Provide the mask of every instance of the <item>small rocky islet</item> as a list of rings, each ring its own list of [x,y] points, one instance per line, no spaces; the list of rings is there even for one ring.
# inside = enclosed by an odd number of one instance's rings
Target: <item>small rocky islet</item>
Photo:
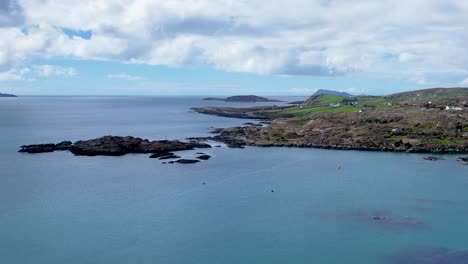
[[[44,153],[58,151],[69,151],[77,156],[120,156],[128,154],[152,154],[149,158],[159,158],[160,160],[169,159],[177,159],[182,158],[171,152],[189,150],[201,148],[211,148],[211,145],[195,141],[184,142],[177,140],[159,140],[153,141],[129,136],[125,137],[117,136],[104,136],[94,139],[77,141],[73,143],[70,141],[64,141],[56,144],[52,143],[27,145],[21,146],[19,152],[34,154],[37,153]],[[175,162],[185,164],[196,163],[201,160],[180,159]],[[209,156],[205,154],[204,156]]]

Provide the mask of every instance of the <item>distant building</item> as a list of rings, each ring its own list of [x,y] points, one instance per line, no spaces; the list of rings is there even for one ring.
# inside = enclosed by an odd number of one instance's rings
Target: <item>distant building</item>
[[[336,108],[337,107],[341,107],[341,103],[337,103],[335,104],[330,104],[330,107]]]
[[[444,109],[449,110],[454,110],[459,111],[463,110],[462,107],[452,106],[446,106],[446,108]]]

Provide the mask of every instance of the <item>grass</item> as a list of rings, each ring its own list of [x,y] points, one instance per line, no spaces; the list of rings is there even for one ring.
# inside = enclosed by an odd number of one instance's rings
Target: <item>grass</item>
[[[333,108],[331,107],[326,107],[318,106],[320,107],[315,107],[297,108],[299,107],[290,108],[272,113],[273,115],[278,117],[285,116],[302,116],[310,114],[321,113],[328,113],[349,112],[358,112],[360,108],[352,107],[346,107],[348,106],[342,107]]]
[[[431,141],[437,143],[441,145],[450,145],[448,144],[453,143],[449,140],[445,139],[441,139],[433,138],[435,139],[431,139]]]
[[[328,104],[326,105],[339,103],[346,97],[336,95],[322,95],[319,99],[320,104]]]

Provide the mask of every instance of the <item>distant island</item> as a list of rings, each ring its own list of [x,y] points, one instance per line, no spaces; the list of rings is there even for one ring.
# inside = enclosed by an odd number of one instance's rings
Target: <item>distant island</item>
[[[268,98],[252,95],[240,95],[236,96],[233,96],[225,98],[220,98],[214,97],[204,98],[203,100],[221,101],[232,102],[281,102],[280,100],[268,99]]]
[[[0,97],[18,97],[16,95],[10,94],[0,93]]]
[[[312,96],[323,95],[335,95],[339,96],[350,97],[354,95],[345,92],[341,92],[330,90],[323,89],[319,89],[319,90],[315,92]]]
[[[434,88],[429,89],[393,94],[386,96],[349,96],[326,94],[314,95],[300,105],[278,106],[262,106],[246,108],[220,107],[197,107],[192,110],[201,113],[229,117],[268,120],[272,122],[270,126],[260,126],[252,125],[239,127],[218,129],[214,131],[217,135],[208,139],[221,141],[232,146],[242,146],[246,145],[261,146],[274,146],[305,147],[362,150],[418,152],[449,153],[468,153],[468,88]]]

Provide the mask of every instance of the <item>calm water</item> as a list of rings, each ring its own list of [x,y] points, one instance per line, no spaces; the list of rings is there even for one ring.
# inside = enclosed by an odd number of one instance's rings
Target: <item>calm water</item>
[[[31,155],[17,153],[18,145],[84,139],[107,135],[130,135],[153,139],[182,139],[186,137],[207,135],[211,127],[235,126],[247,121],[198,114],[190,111],[189,107],[210,104],[229,105],[223,102],[206,102],[199,98],[141,97],[25,97],[0,99],[0,263],[78,263],[213,263],[467,263],[468,237],[468,166],[459,165],[454,155],[444,155],[445,160],[435,162],[423,161],[423,155],[283,148],[262,148],[230,149],[225,147],[201,150],[213,156],[212,160],[192,165],[165,165],[144,155],[129,155],[121,157],[78,157],[62,152]],[[444,262],[420,261],[424,254],[442,258]],[[197,151],[186,151],[182,156],[193,157]],[[247,106],[251,104],[231,104],[235,106]]]

